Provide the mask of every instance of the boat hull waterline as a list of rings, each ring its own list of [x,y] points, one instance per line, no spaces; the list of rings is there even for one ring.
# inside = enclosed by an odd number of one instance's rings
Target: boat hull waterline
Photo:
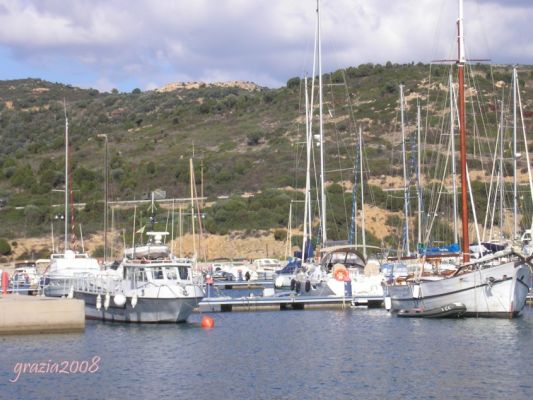
[[[531,279],[531,271],[528,265],[522,264],[516,267],[515,262],[511,261],[501,265],[475,271],[435,281],[412,283],[404,285],[395,285],[387,287],[388,296],[390,297],[391,311],[420,308],[429,309],[434,309],[454,303],[463,303],[467,309],[463,316],[488,317],[514,317],[519,315],[524,308],[527,294],[529,290],[528,283]]]
[[[85,301],[85,314],[87,319],[115,322],[150,323],[167,323],[186,322],[187,319],[200,302],[202,297],[158,298],[150,298],[138,297],[134,308],[132,305],[132,297],[126,297],[126,301],[124,305],[118,306],[114,303],[112,295],[107,310],[104,305],[104,300],[105,296],[101,296],[101,305],[99,310],[97,307],[97,295],[93,293],[89,293],[76,291],[74,297]]]

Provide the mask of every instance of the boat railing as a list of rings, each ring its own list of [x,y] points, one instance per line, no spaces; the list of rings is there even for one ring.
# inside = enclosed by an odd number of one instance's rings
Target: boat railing
[[[158,258],[156,259],[146,258],[138,258],[128,259],[126,264],[133,265],[131,264],[140,265],[155,265],[172,264],[176,264],[190,265],[191,261],[189,259],[165,258]]]
[[[7,290],[8,293],[28,294],[32,294],[35,292],[37,292],[38,286],[34,284],[29,281],[22,281],[18,279],[14,279],[9,282],[9,284]]]
[[[72,284],[73,290],[78,291],[92,293],[100,293],[102,294],[110,292],[114,292],[120,288],[122,280],[121,276],[103,275],[94,275],[86,274],[88,275],[79,276],[74,279]]]

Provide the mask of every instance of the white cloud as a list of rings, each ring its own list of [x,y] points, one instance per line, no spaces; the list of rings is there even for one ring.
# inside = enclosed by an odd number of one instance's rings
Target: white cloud
[[[146,88],[178,80],[211,80],[234,79],[253,80],[262,85],[279,86],[291,77],[311,70],[316,0],[174,0],[106,0],[0,0],[0,45],[9,49],[18,62],[27,63],[46,80],[47,68],[54,68],[54,62],[72,62],[72,66],[85,66],[94,77],[94,87],[130,85]],[[322,0],[323,71],[369,62],[376,63],[422,61],[455,57],[455,25],[457,2],[448,0]],[[523,0],[467,0],[465,6],[465,32],[470,56],[477,58],[490,58],[497,62],[533,63],[533,54],[530,43],[533,15],[533,3]]]

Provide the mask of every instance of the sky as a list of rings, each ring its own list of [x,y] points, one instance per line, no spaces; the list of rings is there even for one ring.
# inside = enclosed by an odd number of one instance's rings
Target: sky
[[[316,21],[316,0],[0,0],[0,80],[27,78],[36,78],[104,91],[118,90],[126,93],[136,88],[151,90],[172,82],[242,80],[273,88],[284,86],[290,77],[310,75],[312,71]],[[430,62],[435,60],[456,58],[455,23],[458,13],[458,0],[320,0],[322,72],[328,72],[365,63],[387,63]],[[465,0],[464,13],[466,57],[472,59],[490,59],[493,64],[533,64],[533,0]]]

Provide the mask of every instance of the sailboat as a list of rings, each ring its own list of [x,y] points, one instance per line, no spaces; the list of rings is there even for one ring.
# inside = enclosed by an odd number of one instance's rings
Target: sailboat
[[[306,295],[311,295],[349,297],[356,295],[377,297],[381,301],[383,294],[381,283],[382,277],[379,273],[379,266],[371,261],[371,268],[367,268],[366,248],[372,246],[366,246],[363,226],[363,243],[361,252],[358,245],[343,244],[328,242],[327,233],[324,155],[323,106],[321,58],[320,2],[317,0],[316,13],[317,13],[311,91],[310,100],[308,94],[307,76],[304,81],[305,89],[306,165],[306,178],[304,210],[302,254],[302,260],[292,260],[284,269],[277,273],[275,284],[276,288],[289,287],[299,293]],[[311,202],[311,173],[313,145],[314,139],[320,151],[319,159],[320,169],[318,187],[320,226],[320,251],[316,260],[310,259],[313,252],[311,244],[312,221]],[[318,74],[318,134],[313,136],[313,117],[315,78]],[[354,173],[357,177],[357,169],[360,169],[362,186],[362,171],[363,163],[361,154],[360,165],[354,166]],[[362,133],[359,129],[359,149],[362,150]],[[362,220],[364,226],[364,206],[362,205]],[[363,189],[360,197],[364,196]],[[315,75],[315,68],[319,70]]]
[[[410,310],[417,309],[432,310],[452,305],[462,304],[465,308],[464,316],[511,317],[519,316],[524,307],[531,280],[532,257],[524,254],[519,247],[510,246],[504,250],[470,261],[470,248],[468,226],[468,193],[469,183],[466,159],[466,129],[464,75],[464,66],[466,62],[464,51],[463,24],[463,1],[459,0],[458,37],[458,64],[460,153],[461,167],[461,186],[462,236],[461,249],[463,258],[462,263],[451,276],[430,280],[417,280],[401,285],[391,285],[386,288],[385,307],[393,311]]]
[[[101,270],[98,262],[95,258],[91,257],[85,252],[79,253],[70,248],[69,239],[69,197],[70,193],[69,182],[69,130],[68,119],[65,105],[64,109],[65,115],[65,163],[64,216],[65,230],[64,253],[51,253],[49,266],[43,275],[43,295],[51,297],[62,297],[70,294],[73,283],[76,278],[84,275],[97,273]]]

